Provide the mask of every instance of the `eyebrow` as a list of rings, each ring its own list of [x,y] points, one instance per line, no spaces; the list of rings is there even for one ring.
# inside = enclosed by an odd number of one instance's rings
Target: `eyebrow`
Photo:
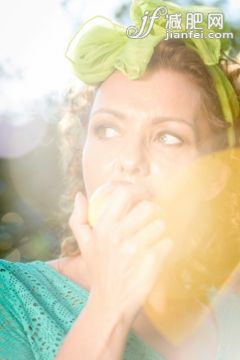
[[[191,122],[188,121],[182,118],[166,116],[155,116],[153,117],[152,118],[152,124],[158,124],[164,122],[170,121],[175,122],[180,122],[185,124],[190,127],[191,127],[195,134],[196,134],[196,128],[195,121]],[[94,116],[102,113],[112,115],[121,119],[124,120],[127,118],[127,114],[119,110],[110,109],[104,108],[100,108],[92,113],[91,116]]]

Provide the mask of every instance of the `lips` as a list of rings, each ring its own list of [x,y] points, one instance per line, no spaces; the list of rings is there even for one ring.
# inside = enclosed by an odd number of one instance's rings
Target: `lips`
[[[156,200],[156,196],[154,196],[154,193],[152,189],[148,189],[150,188],[144,184],[138,183],[140,182],[135,182],[127,180],[114,180],[105,183],[98,188],[95,192],[104,192],[109,195],[114,192],[122,188],[124,189],[124,188],[131,193],[131,191],[135,193],[139,194],[139,200],[157,201]]]
[[[141,190],[142,190],[142,192],[146,193],[146,199],[151,200],[155,199],[154,198],[154,195],[152,190],[150,189],[145,185],[135,181],[129,180],[112,180],[114,181],[109,181],[106,185],[106,187],[108,183],[109,189],[114,190],[118,188],[119,187],[127,187],[129,186],[133,188],[135,187]]]

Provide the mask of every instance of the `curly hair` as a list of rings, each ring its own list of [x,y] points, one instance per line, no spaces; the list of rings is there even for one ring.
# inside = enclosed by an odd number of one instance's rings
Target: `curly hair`
[[[63,240],[61,244],[61,252],[60,256],[74,256],[80,253],[77,243],[70,230],[68,224],[68,220],[72,211],[73,202],[76,194],[80,191],[84,191],[84,186],[81,165],[82,149],[86,135],[89,115],[96,91],[96,87],[83,85],[78,82],[74,82],[70,87],[66,94],[66,106],[63,110],[63,115],[59,124],[59,146],[60,150],[63,176],[63,183],[65,191],[61,196],[60,201],[61,214],[60,219],[62,226],[62,232]]]
[[[73,199],[78,191],[84,191],[84,187],[81,166],[82,148],[86,135],[89,113],[98,87],[90,86],[85,86],[78,82],[71,87],[67,94],[67,103],[61,120],[59,124],[60,140],[60,150],[62,154],[62,161],[65,186],[65,191],[61,199],[63,234],[64,239],[61,244],[61,256],[74,256],[80,253],[77,243],[70,231],[68,226],[68,222],[72,209]],[[206,115],[210,125],[214,130],[217,135],[216,150],[227,148],[227,138],[226,131],[227,125],[222,112],[220,102],[214,86],[213,80],[207,68],[198,54],[193,50],[186,46],[184,42],[180,40],[168,40],[162,42],[156,47],[152,58],[147,69],[153,71],[158,68],[164,68],[173,70],[185,74],[191,78],[194,83],[198,86],[202,96],[201,109]],[[228,77],[235,89],[237,94],[240,95],[240,65],[234,59],[230,59],[224,55],[222,58],[220,66]]]

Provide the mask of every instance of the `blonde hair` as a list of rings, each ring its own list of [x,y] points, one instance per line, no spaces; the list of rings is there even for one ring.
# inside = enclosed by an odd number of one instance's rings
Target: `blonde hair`
[[[92,86],[83,86],[79,84],[72,87],[67,94],[67,104],[66,109],[59,126],[60,138],[60,145],[62,156],[62,160],[65,183],[66,190],[61,199],[63,231],[64,239],[61,244],[61,256],[74,256],[80,253],[77,243],[72,235],[68,226],[68,222],[72,209],[74,197],[78,191],[84,191],[84,187],[81,166],[82,149],[86,134],[89,114],[97,88]],[[195,51],[187,47],[184,42],[177,40],[168,40],[160,43],[155,49],[153,56],[147,70],[153,71],[159,67],[166,68],[183,73],[190,77],[199,87],[202,97],[202,111],[208,116],[209,122],[217,135],[216,149],[222,149],[227,147],[226,129],[227,125],[224,119],[219,100],[210,73],[200,57]],[[230,59],[225,57],[221,61],[220,65],[232,83],[238,95],[240,95],[240,65],[234,59]]]

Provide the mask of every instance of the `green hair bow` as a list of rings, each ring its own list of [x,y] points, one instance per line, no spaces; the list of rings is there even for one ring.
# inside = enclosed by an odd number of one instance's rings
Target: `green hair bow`
[[[66,52],[66,56],[72,63],[75,74],[84,82],[91,85],[97,85],[106,79],[115,70],[119,70],[131,80],[138,79],[145,72],[153,54],[155,46],[160,42],[166,38],[166,17],[162,16],[156,19],[150,33],[146,37],[140,38],[131,38],[127,36],[127,28],[119,24],[113,22],[104,17],[98,16],[83,23],[78,31],[71,40]],[[187,30],[185,26],[187,13],[194,13],[198,12],[203,14],[203,20],[201,24],[204,37],[199,39],[194,38],[182,39],[186,44],[197,52],[207,66],[214,80],[216,90],[219,96],[223,113],[226,121],[229,125],[228,134],[229,145],[233,146],[235,142],[235,136],[233,128],[234,121],[239,115],[240,108],[237,96],[229,80],[219,66],[221,51],[225,51],[229,49],[230,43],[228,39],[220,38],[206,38],[209,31],[207,24],[207,18],[209,13],[220,13],[219,9],[200,6],[181,7],[170,2],[159,0],[136,0],[132,2],[131,13],[131,17],[134,24],[139,29],[142,22],[142,18],[147,10],[151,14],[159,7],[167,8],[167,14],[180,14],[183,24],[180,30],[173,30],[176,32],[186,32]],[[211,28],[211,32],[227,32],[230,30],[225,22],[222,30],[215,27]],[[199,30],[194,30],[194,32],[199,32]]]

